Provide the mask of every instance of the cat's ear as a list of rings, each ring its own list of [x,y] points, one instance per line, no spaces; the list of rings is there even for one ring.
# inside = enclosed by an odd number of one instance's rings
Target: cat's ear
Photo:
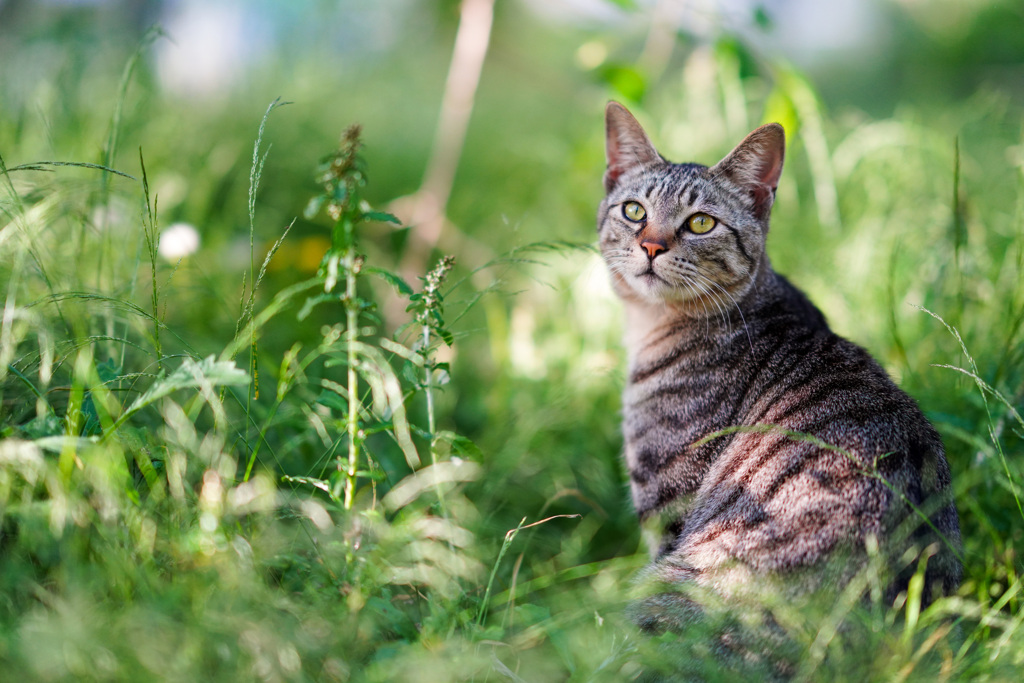
[[[660,162],[662,159],[637,121],[627,109],[619,103],[612,101],[606,105],[606,148],[607,168],[603,178],[606,191],[611,191],[615,186],[620,176],[632,168],[641,165],[648,165]]]
[[[755,210],[760,217],[767,217],[772,205],[783,167],[785,144],[785,135],[783,127],[775,122],[760,127],[748,135],[734,150],[710,170],[713,174],[726,176],[736,183],[749,189],[755,201]]]

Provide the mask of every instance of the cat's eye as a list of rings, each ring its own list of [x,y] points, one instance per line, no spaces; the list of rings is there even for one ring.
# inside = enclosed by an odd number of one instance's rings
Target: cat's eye
[[[638,202],[632,201],[624,203],[622,210],[625,217],[629,220],[635,222],[643,221],[646,217],[646,211]]]
[[[716,226],[717,222],[713,217],[703,213],[696,213],[687,220],[687,226],[690,231],[696,234],[704,234],[710,231]]]

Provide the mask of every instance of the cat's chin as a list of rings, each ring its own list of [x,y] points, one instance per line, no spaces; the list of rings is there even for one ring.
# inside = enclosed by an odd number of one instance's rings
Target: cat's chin
[[[699,297],[679,284],[672,283],[653,271],[649,271],[629,278],[628,286],[633,296],[624,296],[623,298],[638,300],[644,303],[686,307],[699,303]]]
[[[699,297],[682,286],[671,282],[654,272],[635,274],[627,274],[612,272],[611,279],[613,289],[622,301],[643,306],[655,306],[699,310],[701,301]]]

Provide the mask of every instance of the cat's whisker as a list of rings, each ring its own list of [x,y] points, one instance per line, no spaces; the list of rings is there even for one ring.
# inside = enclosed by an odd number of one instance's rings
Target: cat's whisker
[[[699,280],[695,280],[695,282],[710,300],[714,305],[723,322],[723,326],[731,332],[731,321],[725,309],[724,303],[720,301],[717,295],[714,291],[709,289]]]
[[[705,298],[698,293],[697,296],[705,313],[705,324],[706,328],[705,333],[705,339],[710,341],[711,335],[711,321],[712,317],[707,305]],[[688,280],[691,284],[690,288],[692,292],[694,288],[693,285],[696,284],[692,279]]]
[[[749,328],[746,323],[745,317],[737,301],[726,288],[706,275],[699,272],[696,275],[715,289],[716,295],[719,291],[733,303],[730,309],[734,308],[739,314],[752,351],[753,351],[753,344],[750,335]],[[730,332],[731,330],[731,314],[730,316]],[[723,306],[725,304],[723,299]]]
[[[748,340],[752,354],[754,351],[752,337],[744,315],[742,309],[737,301],[725,287],[699,272],[698,270],[697,275],[716,287],[730,299],[741,318]]]
[[[705,286],[698,280],[692,280],[693,276],[701,277],[699,272],[693,267],[685,269],[681,267],[679,263],[671,262],[666,265],[666,269],[681,277],[688,280],[698,287],[701,294],[698,296],[703,306],[705,298],[709,299],[716,309],[723,322],[726,326],[731,328],[731,322],[726,312],[726,308],[723,302],[720,301],[716,293]],[[706,304],[704,308],[707,313]]]
[[[704,316],[706,326],[705,335],[706,340],[710,340],[710,324],[711,316],[704,299],[694,288],[694,281],[684,274],[681,274],[682,279],[681,283],[687,290],[691,294],[693,298],[699,302],[704,312]]]
[[[706,327],[705,337],[710,338],[712,316],[707,304],[708,300],[717,307],[718,306],[714,299],[703,285],[691,277],[689,273],[679,269],[676,274],[681,278],[682,283],[693,296],[693,299],[699,302],[704,312],[704,316]],[[720,307],[718,313],[721,314]]]

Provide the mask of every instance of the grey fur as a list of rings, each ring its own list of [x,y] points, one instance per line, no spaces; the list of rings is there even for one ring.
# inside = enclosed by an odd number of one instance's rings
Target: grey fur
[[[625,456],[634,504],[640,519],[663,517],[666,531],[649,573],[665,582],[703,586],[726,598],[747,593],[766,579],[788,591],[840,590],[865,563],[876,542],[890,563],[886,600],[905,588],[917,562],[897,562],[908,548],[930,549],[924,600],[954,591],[961,579],[959,519],[952,501],[950,472],[939,436],[912,399],[899,389],[864,349],[830,332],[823,315],[801,292],[773,270],[765,253],[770,211],[784,158],[784,132],[779,124],[762,125],[716,166],[670,163],[660,156],[632,115],[615,102],[606,110],[608,167],[598,218],[599,241],[616,291],[625,304],[629,379],[623,398]],[[710,214],[718,224],[704,235],[687,230],[687,220],[696,213]],[[645,219],[631,222],[622,209],[626,202],[641,203]],[[935,529],[924,523],[913,507],[925,511]],[[739,430],[708,439],[719,431],[739,426]]]

